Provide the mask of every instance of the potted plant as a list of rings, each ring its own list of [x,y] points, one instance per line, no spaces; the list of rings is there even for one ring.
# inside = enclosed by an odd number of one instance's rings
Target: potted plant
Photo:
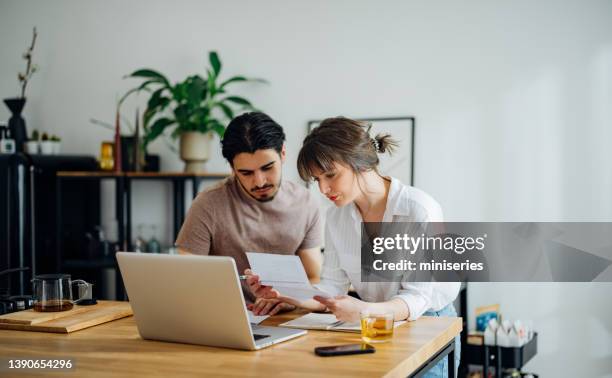
[[[40,146],[40,153],[46,155],[52,155],[54,152],[54,142],[50,140],[50,139],[47,133],[43,132],[41,137]]]
[[[50,137],[50,141],[54,144],[52,144],[52,154],[55,155],[59,155],[61,150],[61,140],[57,135],[53,135]]]
[[[27,140],[27,132],[25,122],[21,114],[26,102],[25,91],[29,80],[39,67],[32,63],[32,56],[37,36],[36,28],[34,28],[32,41],[30,46],[23,55],[23,57],[26,61],[26,71],[18,73],[18,79],[21,85],[21,97],[3,99],[11,114],[8,126],[12,137],[15,141],[16,152],[23,152],[24,144]]]
[[[253,110],[253,106],[249,100],[228,93],[228,86],[240,82],[266,82],[260,79],[250,79],[243,76],[233,76],[223,81],[219,79],[222,65],[217,53],[213,51],[209,53],[209,67],[205,78],[197,74],[189,76],[184,80],[173,84],[162,74],[152,69],[139,69],[126,77],[144,79],[141,85],[130,90],[120,99],[120,104],[131,94],[145,90],[151,93],[143,118],[143,149],[167,130],[172,129],[171,136],[175,138],[180,137],[180,157],[186,163],[185,172],[203,172],[205,162],[209,159],[209,147],[213,132],[222,137],[225,130],[225,121],[233,119],[236,110]]]
[[[39,134],[37,130],[33,130],[30,139],[24,143],[24,152],[28,154],[38,154],[39,152]]]

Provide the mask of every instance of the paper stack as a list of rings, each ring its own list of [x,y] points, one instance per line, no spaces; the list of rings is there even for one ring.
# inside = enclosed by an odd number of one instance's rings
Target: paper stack
[[[304,270],[302,263],[298,256],[294,255],[287,255],[247,252],[246,254],[253,272],[259,276],[260,280],[263,285],[271,286],[280,292],[282,296],[288,297],[300,301],[308,300],[315,296],[331,297],[331,295],[311,285]]]

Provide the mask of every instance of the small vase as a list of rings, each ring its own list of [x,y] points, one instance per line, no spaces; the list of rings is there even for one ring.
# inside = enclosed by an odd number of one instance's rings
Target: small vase
[[[21,113],[25,105],[26,99],[24,98],[11,98],[7,99],[4,99],[4,101],[7,106],[12,114],[9,120],[8,125],[11,134],[11,138],[15,140],[15,146],[17,152],[23,152],[23,147],[24,143],[27,139],[27,133],[26,128],[25,121],[21,115]]]
[[[53,155],[59,155],[61,152],[61,142],[59,141],[53,141]]]
[[[180,157],[185,163],[185,172],[192,173],[200,173],[205,171],[205,162],[209,159],[210,149],[210,142],[212,138],[212,133],[202,133],[194,131],[190,132],[185,132],[180,135]]]
[[[37,141],[28,141],[24,143],[24,152],[31,155],[35,154],[39,154],[39,142]]]
[[[49,140],[45,140],[40,142],[40,150],[41,154],[46,155],[53,155],[54,153],[54,146],[55,142]]]

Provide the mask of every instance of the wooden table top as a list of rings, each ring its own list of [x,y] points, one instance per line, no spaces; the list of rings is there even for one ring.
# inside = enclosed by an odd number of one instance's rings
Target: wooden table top
[[[53,375],[67,376],[213,376],[217,377],[230,376],[302,377],[307,376],[375,376],[404,377],[413,372],[462,331],[461,318],[435,317],[423,317],[416,321],[406,323],[396,328],[392,342],[375,345],[377,353],[361,355],[330,357],[317,357],[312,350],[317,346],[360,343],[360,334],[325,331],[308,331],[307,335],[257,351],[247,351],[144,340],[140,338],[133,316],[69,334],[54,334],[35,332],[0,330],[0,375],[7,371],[8,359],[71,359],[74,366],[70,371],[58,371]],[[304,312],[293,312],[267,319],[261,325],[275,325],[294,318]],[[41,370],[16,371],[12,370],[20,376],[40,376]]]

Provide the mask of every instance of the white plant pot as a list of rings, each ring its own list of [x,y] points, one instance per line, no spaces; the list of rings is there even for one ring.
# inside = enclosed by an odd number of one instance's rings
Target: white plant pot
[[[212,132],[205,133],[195,132],[186,132],[181,134],[180,139],[180,157],[185,163],[185,172],[194,173],[200,173],[205,171],[205,164],[210,155],[210,142],[212,139]]]
[[[59,155],[61,151],[61,142],[57,141],[54,141],[53,144],[53,154],[55,155]]]
[[[54,143],[56,142],[50,141],[41,141],[40,144],[40,153],[46,155],[52,155],[54,152]]]
[[[32,155],[35,154],[39,154],[39,142],[37,141],[26,141],[24,144],[24,149],[25,153]]]

